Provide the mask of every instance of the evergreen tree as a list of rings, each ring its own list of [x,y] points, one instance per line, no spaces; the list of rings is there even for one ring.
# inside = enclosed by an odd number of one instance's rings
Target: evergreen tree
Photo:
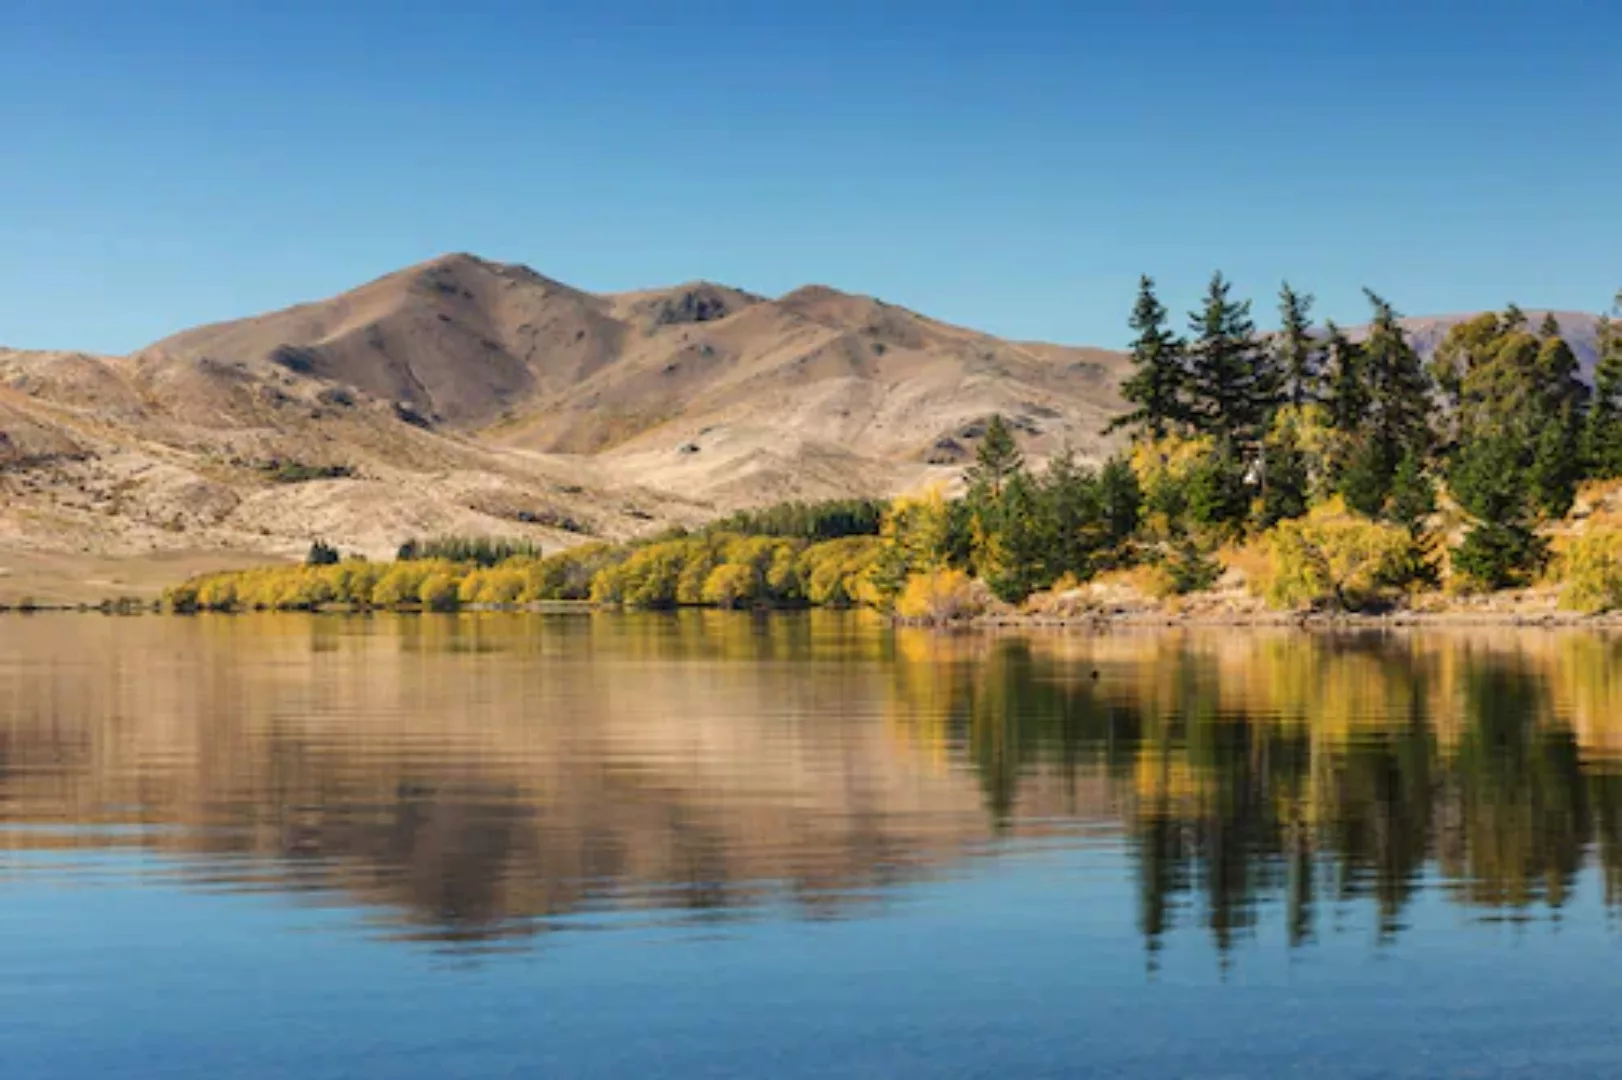
[[[1430,423],[1432,407],[1430,383],[1418,355],[1409,342],[1391,305],[1371,291],[1364,290],[1375,314],[1361,352],[1361,366],[1368,399],[1368,416],[1360,427],[1369,444],[1361,463],[1370,499],[1377,493],[1381,504],[1389,496],[1392,477],[1398,463],[1409,453],[1425,454],[1431,443]]]
[[[1310,487],[1310,471],[1307,457],[1301,448],[1293,425],[1287,425],[1265,446],[1263,462],[1262,528],[1269,528],[1280,521],[1299,517],[1307,513]]]
[[[1156,296],[1153,279],[1146,275],[1140,278],[1138,295],[1129,324],[1136,335],[1128,349],[1134,372],[1121,384],[1121,395],[1134,406],[1133,410],[1115,419],[1106,430],[1106,434],[1122,428],[1131,428],[1135,437],[1162,438],[1188,420],[1185,344],[1169,328],[1167,311]]]
[[[1514,431],[1487,432],[1462,440],[1449,472],[1449,486],[1453,495],[1476,522],[1453,553],[1453,566],[1466,579],[1488,590],[1527,583],[1547,559],[1547,544],[1532,528],[1532,497],[1524,476],[1522,437]]]
[[[1384,443],[1370,436],[1357,436],[1348,445],[1336,479],[1337,489],[1352,510],[1367,517],[1380,517],[1385,514],[1387,502],[1393,491],[1396,470],[1400,459],[1394,461]]]
[[[998,499],[994,519],[994,533],[988,536],[980,560],[982,578],[998,598],[1010,603],[1020,603],[1034,591],[1051,583],[1055,576],[1049,572],[1037,489],[1029,475],[1023,471],[1016,471],[1009,476]]]
[[[967,471],[966,479],[971,490],[982,489],[993,498],[999,498],[1008,479],[1024,468],[1024,460],[1010,427],[999,413],[990,419],[985,433],[977,448],[975,464]]]
[[[1297,293],[1286,281],[1281,288],[1279,306],[1281,329],[1272,342],[1277,366],[1282,382],[1281,393],[1283,402],[1299,408],[1318,399],[1320,348],[1311,331],[1310,312],[1315,299],[1310,295]]]
[[[1573,411],[1568,410],[1541,428],[1527,471],[1529,492],[1535,505],[1550,518],[1560,518],[1570,510],[1584,472],[1582,428]]]
[[[1244,461],[1232,439],[1221,439],[1213,452],[1206,456],[1189,472],[1186,494],[1188,516],[1192,523],[1219,536],[1233,531],[1248,518],[1250,500]]]
[[[1593,394],[1585,427],[1585,463],[1590,474],[1602,478],[1622,478],[1622,322],[1608,315],[1600,320],[1597,337],[1598,358],[1595,366]],[[1618,294],[1613,314],[1622,317],[1622,293]]]
[[[1110,543],[1106,530],[1097,477],[1089,470],[1077,465],[1072,451],[1067,445],[1052,457],[1043,476],[1039,493],[1045,513],[1047,571],[1054,579],[1068,573],[1084,579],[1092,574],[1093,553]]]
[[[1369,402],[1369,395],[1364,376],[1363,351],[1359,345],[1350,341],[1339,327],[1330,321],[1326,326],[1325,347],[1327,395],[1326,403],[1330,428],[1340,436],[1349,436],[1357,431],[1366,418]]]
[[[1098,493],[1103,522],[1110,550],[1117,550],[1136,533],[1142,516],[1143,494],[1136,474],[1126,460],[1117,456],[1106,463],[1100,473],[1098,481]]]
[[[1393,475],[1390,494],[1384,511],[1390,519],[1407,528],[1412,535],[1417,535],[1423,528],[1425,520],[1436,511],[1437,499],[1435,484],[1425,472],[1419,454],[1411,452],[1401,459]]]
[[[1247,446],[1258,441],[1276,403],[1266,373],[1269,368],[1263,350],[1259,348],[1248,302],[1231,299],[1231,285],[1218,271],[1212,278],[1201,310],[1190,315],[1193,336],[1189,345],[1192,421],[1200,431]]]
[[[305,559],[305,565],[310,566],[336,565],[341,559],[340,552],[333,546],[328,544],[324,541],[319,539],[312,542]]]

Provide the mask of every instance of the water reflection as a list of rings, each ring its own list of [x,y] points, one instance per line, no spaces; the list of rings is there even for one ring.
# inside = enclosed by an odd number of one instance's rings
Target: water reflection
[[[1138,919],[1151,966],[1170,933],[1195,924],[1224,955],[1266,923],[1303,948],[1331,932],[1333,910],[1366,904],[1384,940],[1399,938],[1414,898],[1430,889],[1481,918],[1555,918],[1581,902],[1585,873],[1600,882],[1589,903],[1611,908],[1622,894],[1622,639],[1554,632],[1315,636],[1250,632],[989,638],[892,631],[860,616],[745,617],[697,612],[676,617],[513,616],[118,619],[43,617],[0,622],[0,866],[12,874],[73,876],[109,853],[147,852],[142,872],[181,876],[194,886],[265,890],[365,908],[394,935],[466,946],[639,919],[842,918],[881,909],[907,881],[996,868],[995,856],[1032,839],[1119,846],[1136,866]]]

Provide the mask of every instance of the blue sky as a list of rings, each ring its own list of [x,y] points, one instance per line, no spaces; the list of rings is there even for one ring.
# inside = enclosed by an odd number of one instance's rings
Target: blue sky
[[[443,251],[471,250],[593,289],[625,289],[705,277],[773,294],[812,281],[868,293],[1006,336],[1119,346],[1137,274],[1154,273],[1174,309],[1190,306],[1212,269],[1223,267],[1268,318],[1282,276],[1319,295],[1321,314],[1355,322],[1366,282],[1415,315],[1503,304],[1598,310],[1622,280],[1622,6],[1606,0],[1159,3],[897,2],[748,3],[232,2],[225,0],[0,0],[0,344],[126,351],[185,326],[317,298]]]

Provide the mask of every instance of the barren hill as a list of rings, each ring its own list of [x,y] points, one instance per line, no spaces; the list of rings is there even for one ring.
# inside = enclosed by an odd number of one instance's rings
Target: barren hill
[[[123,357],[0,350],[0,600],[94,598],[149,589],[204,563],[298,556],[315,536],[377,558],[408,536],[453,530],[524,535],[549,547],[697,521],[745,504],[856,493],[883,494],[955,477],[991,412],[1011,416],[1036,459],[1068,440],[1084,455],[1101,454],[1100,427],[1117,408],[1121,356],[1108,351],[1015,343],[935,321],[878,300],[813,285],[774,300],[708,282],[613,295],[586,293],[519,267],[454,254],[388,275],[342,295],[269,314],[185,331]]]

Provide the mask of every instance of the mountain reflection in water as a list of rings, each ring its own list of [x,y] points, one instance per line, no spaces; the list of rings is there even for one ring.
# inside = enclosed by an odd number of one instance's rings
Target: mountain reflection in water
[[[1410,903],[1429,889],[1478,918],[1557,918],[1590,873],[1608,910],[1622,890],[1622,638],[1554,631],[1318,635],[1247,631],[955,637],[889,629],[862,615],[689,615],[149,618],[37,617],[0,620],[0,881],[95,878],[109,856],[141,854],[135,873],[199,888],[264,891],[363,909],[384,934],[466,947],[640,920],[857,917],[879,910],[906,883],[975,872],[1028,845],[1117,845],[1135,868],[1139,925],[1151,964],[1172,928],[1198,925],[1222,953],[1270,919],[1303,948],[1335,931],[1330,911],[1365,904],[1383,938],[1400,937]]]

